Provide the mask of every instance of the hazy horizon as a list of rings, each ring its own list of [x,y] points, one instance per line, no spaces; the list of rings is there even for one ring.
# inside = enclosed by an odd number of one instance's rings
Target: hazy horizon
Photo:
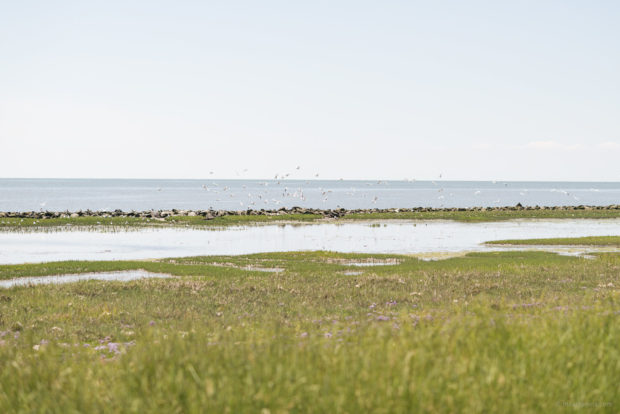
[[[156,181],[248,181],[279,181],[284,182],[317,181],[374,182],[408,182],[413,183],[417,182],[428,183],[463,183],[467,182],[480,183],[581,183],[608,183],[613,184],[620,183],[620,180],[470,180],[448,179],[395,179],[373,178],[346,179],[344,178],[318,178],[314,177],[302,178],[280,178],[276,179],[272,177],[251,178],[239,177],[227,177],[181,178],[156,177],[142,178],[120,177],[0,177],[0,180],[47,180],[51,181],[56,180],[116,180],[120,181],[125,180],[129,181],[133,180]]]

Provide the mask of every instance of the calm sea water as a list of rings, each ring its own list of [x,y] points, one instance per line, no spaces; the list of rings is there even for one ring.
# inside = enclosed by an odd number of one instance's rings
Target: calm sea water
[[[519,203],[525,206],[603,205],[620,204],[620,182],[552,182],[412,181],[284,180],[164,180],[114,179],[0,179],[0,211],[31,211],[48,210],[55,211],[98,210],[203,209],[243,210],[248,209],[276,209],[281,207],[348,208],[463,207],[486,206],[513,206]]]

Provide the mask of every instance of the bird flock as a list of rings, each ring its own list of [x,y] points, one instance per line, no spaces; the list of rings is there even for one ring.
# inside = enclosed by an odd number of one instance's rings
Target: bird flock
[[[390,194],[390,190],[403,190],[402,184],[393,185],[394,182],[382,180],[362,182],[357,181],[346,187],[332,181],[321,181],[315,185],[320,173],[311,174],[315,180],[301,179],[295,177],[303,169],[298,164],[293,171],[274,174],[272,180],[248,180],[243,183],[226,180],[220,180],[202,184],[202,189],[210,194],[209,199],[218,205],[230,207],[235,204],[244,209],[268,209],[296,205],[301,206],[310,204],[313,208],[322,205],[331,207],[364,208],[375,206],[382,200],[389,202],[394,199],[394,193]],[[491,181],[492,187],[473,188],[467,196],[467,189],[448,185],[446,181],[442,181],[443,174],[439,174],[438,179],[430,181],[435,190],[430,189],[414,178],[404,178],[401,183],[409,183],[420,192],[412,196],[411,204],[420,203],[431,206],[440,208],[455,205],[458,199],[466,199],[469,206],[501,205],[503,197],[497,197],[498,193],[503,195],[502,187],[512,193],[505,192],[508,197],[515,205],[514,198],[518,193],[519,203],[526,202],[530,193],[528,189],[508,188],[514,185],[507,182]],[[563,194],[579,201],[577,196],[565,190],[554,189],[549,192]],[[242,174],[248,173],[248,169],[243,169]],[[209,171],[209,175],[214,175],[215,171]],[[402,203],[402,198],[394,202]],[[341,177],[338,181],[344,181]]]
[[[204,195],[197,198],[203,206],[217,209],[242,210],[278,209],[284,207],[339,208],[355,209],[360,208],[419,207],[467,207],[513,205],[520,203],[524,205],[535,205],[547,198],[551,204],[563,203],[568,204],[578,202],[585,192],[600,192],[597,188],[578,188],[573,190],[567,188],[527,187],[522,183],[503,182],[496,180],[484,183],[455,184],[443,179],[443,174],[439,174],[435,180],[427,181],[419,181],[414,178],[405,178],[400,181],[375,180],[369,181],[319,180],[320,174],[315,171],[310,173],[298,165],[293,170],[274,173],[271,180],[252,180],[243,178],[248,172],[247,168],[236,171],[239,178],[229,180],[212,178],[198,183]],[[185,194],[174,193],[174,186],[159,182],[153,189],[162,195],[153,196],[153,200],[175,197],[182,202],[193,203],[193,197]],[[38,209],[43,210],[48,204],[49,200],[42,197],[38,201]],[[216,175],[216,171],[211,170],[207,172],[211,178]],[[299,179],[302,174],[313,179]]]

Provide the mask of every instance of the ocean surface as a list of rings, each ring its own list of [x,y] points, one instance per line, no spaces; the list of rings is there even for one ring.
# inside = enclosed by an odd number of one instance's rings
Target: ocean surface
[[[151,180],[131,179],[0,179],[0,211],[56,211],[101,210],[202,209],[212,208],[218,210],[275,209],[294,206],[329,209],[441,207],[513,206],[520,202],[523,206],[536,206],[601,205],[620,204],[620,182],[534,182],[474,181],[362,181],[340,180]]]

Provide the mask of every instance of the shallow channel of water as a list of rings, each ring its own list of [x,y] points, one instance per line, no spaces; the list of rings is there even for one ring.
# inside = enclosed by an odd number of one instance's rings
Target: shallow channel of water
[[[125,260],[208,255],[232,255],[268,252],[315,250],[325,250],[343,252],[415,254],[423,255],[472,251],[506,250],[501,246],[488,246],[480,244],[490,240],[611,235],[620,235],[620,219],[594,220],[559,220],[515,220],[498,222],[468,223],[449,221],[404,221],[327,223],[295,225],[268,225],[226,228],[215,230],[169,228],[106,232],[97,231],[17,232],[0,232],[0,264],[9,264],[71,260]]]
[[[168,278],[172,276],[165,274],[148,272],[143,270],[132,270],[130,271],[104,272],[93,273],[75,274],[58,275],[34,277],[26,277],[4,280],[0,280],[0,288],[10,288],[16,286],[25,286],[45,284],[60,284],[69,283],[87,280],[116,281],[128,281],[149,278]]]

